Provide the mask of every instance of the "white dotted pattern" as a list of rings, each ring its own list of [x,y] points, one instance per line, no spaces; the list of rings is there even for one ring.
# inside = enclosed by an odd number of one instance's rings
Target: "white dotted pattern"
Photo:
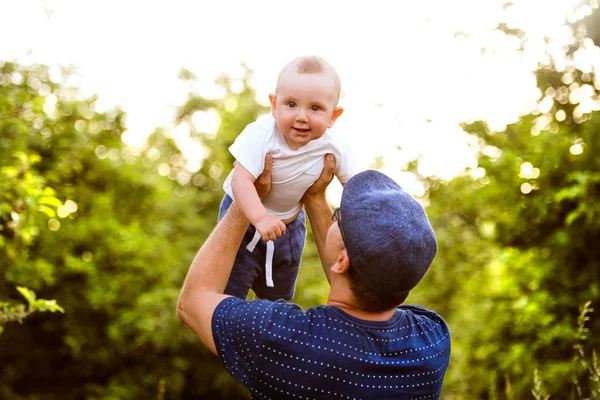
[[[403,385],[368,384],[361,383],[358,381],[347,380],[334,375],[306,370],[301,368],[280,363],[272,359],[267,359],[276,365],[287,368],[289,370],[297,371],[307,375],[311,375],[341,382],[341,383],[353,385],[357,387],[372,388],[392,389],[411,388],[430,385],[439,382],[443,377],[429,381],[414,383],[413,384],[407,383]],[[433,374],[437,374],[442,370],[446,369],[447,365],[443,365],[443,366],[429,373],[419,374],[413,374],[415,377]],[[357,376],[367,377],[372,379],[383,378],[387,378],[384,376],[379,376],[356,373]],[[262,371],[261,369],[257,369],[257,371],[268,375],[267,371]],[[406,377],[401,375],[398,377]],[[405,376],[411,375],[409,374]]]
[[[339,345],[368,355],[385,356],[394,356],[404,354],[411,352],[418,351],[432,347],[438,344],[445,339],[447,335],[432,345],[409,349],[401,351],[384,354],[364,351],[340,341],[321,336],[312,335],[308,332],[297,330],[293,328],[288,328],[282,325],[276,324],[274,325],[282,330],[280,331],[286,331],[305,335],[312,339],[331,342]],[[424,330],[421,333],[402,336],[395,339],[391,339],[387,342],[390,342],[412,338],[424,335],[430,332],[434,332],[435,328],[439,328],[439,323],[438,326],[430,329]],[[347,335],[354,336],[354,334],[347,332],[340,333]],[[285,336],[275,334],[280,338],[285,339]],[[356,337],[360,337],[357,334]]]
[[[437,369],[419,373],[390,375],[380,374],[367,374],[360,372],[354,371],[351,369],[339,367],[331,364],[320,362],[289,354],[287,354],[271,349],[272,352],[277,353],[281,356],[292,359],[299,363],[304,363],[320,365],[328,369],[332,369],[352,375],[358,376],[362,378],[385,379],[402,379],[420,377],[436,374],[445,369],[448,365],[443,365]],[[271,358],[262,354],[259,357],[274,363],[277,365],[281,365],[289,369],[294,367],[278,361],[275,361]],[[312,376],[316,374],[313,372],[309,371]],[[385,365],[393,365],[392,363]],[[321,376],[318,373],[316,375]]]

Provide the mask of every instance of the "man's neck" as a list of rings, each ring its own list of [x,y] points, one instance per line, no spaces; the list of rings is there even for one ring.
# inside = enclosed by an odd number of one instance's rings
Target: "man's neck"
[[[326,306],[336,307],[340,309],[346,313],[354,317],[362,320],[371,321],[386,321],[392,318],[397,310],[393,309],[380,312],[373,312],[365,310],[347,301],[334,299],[330,293]]]
[[[374,312],[366,310],[364,306],[358,301],[356,299],[350,287],[349,281],[346,274],[332,274],[330,282],[330,291],[326,305],[338,308],[348,314],[359,319],[369,321],[386,321],[392,318],[396,312],[396,308],[380,312]]]

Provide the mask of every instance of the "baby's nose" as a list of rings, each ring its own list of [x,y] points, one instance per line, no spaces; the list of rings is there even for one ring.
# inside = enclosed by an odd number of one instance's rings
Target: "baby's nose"
[[[301,109],[300,111],[299,109],[296,115],[296,118],[299,120],[306,120],[307,118],[307,114],[306,110]]]

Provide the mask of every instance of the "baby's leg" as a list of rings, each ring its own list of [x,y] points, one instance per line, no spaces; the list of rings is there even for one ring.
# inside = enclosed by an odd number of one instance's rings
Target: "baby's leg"
[[[266,243],[261,241],[255,250],[260,249],[258,262],[261,268],[261,272],[254,282],[252,288],[258,298],[271,300],[273,301],[278,299],[291,300],[293,297],[306,237],[306,229],[305,214],[303,210],[295,220],[286,225],[286,233],[277,239],[274,243],[274,253],[272,266],[272,271],[274,287],[268,287],[266,284],[265,272],[266,256]]]

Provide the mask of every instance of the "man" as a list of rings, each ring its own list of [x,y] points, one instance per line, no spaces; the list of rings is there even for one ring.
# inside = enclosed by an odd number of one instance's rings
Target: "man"
[[[327,305],[309,309],[305,312],[292,302],[263,300],[250,302],[222,294],[226,284],[240,243],[249,223],[234,202],[225,216],[204,244],[193,261],[183,286],[178,304],[178,316],[221,361],[228,372],[250,390],[254,399],[292,398],[395,399],[435,399],[439,397],[450,354],[450,335],[447,325],[436,313],[417,306],[401,305],[410,291],[421,279],[429,267],[437,251],[437,241],[423,208],[388,177],[376,171],[365,171],[354,176],[344,186],[340,208],[332,215],[325,198],[325,189],[332,180],[335,163],[333,156],[327,154],[324,171],[303,197],[323,267],[330,286]],[[270,164],[266,164],[264,173],[256,182],[258,194],[265,196],[270,186]]]

